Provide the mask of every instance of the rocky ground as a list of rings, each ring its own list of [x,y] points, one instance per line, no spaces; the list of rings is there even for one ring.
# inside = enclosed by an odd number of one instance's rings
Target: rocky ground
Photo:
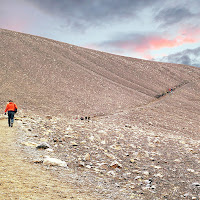
[[[15,125],[18,130],[17,145],[22,152],[25,160],[38,168],[43,167],[60,179],[78,186],[81,190],[95,195],[96,199],[112,200],[117,199],[145,199],[149,200],[162,199],[176,200],[183,199],[199,199],[200,187],[200,143],[199,136],[200,130],[199,126],[200,102],[200,68],[182,65],[149,61],[110,54],[80,47],[26,34],[0,29],[1,58],[0,63],[1,86],[0,107],[3,113],[7,101],[11,99],[19,106]],[[84,118],[90,116],[89,121]],[[168,90],[173,89],[173,94]],[[80,120],[82,116],[84,120]]]
[[[16,142],[19,137],[17,133],[17,127],[9,128],[7,124],[7,120],[1,116],[0,121],[0,142],[1,146],[0,153],[0,199],[5,200],[38,200],[38,199],[42,200],[51,199],[51,200],[58,199],[79,199],[77,200],[93,199],[89,191],[81,192],[75,184],[71,185],[69,181],[61,180],[57,177],[52,175],[49,170],[42,165],[33,165],[30,161],[30,159],[26,159],[19,149],[21,149]]]
[[[179,134],[175,134],[170,131],[154,130],[149,126],[140,127],[124,117],[124,113],[119,113],[114,115],[106,116],[93,117],[89,120],[81,120],[77,117],[65,119],[49,116],[44,117],[25,115],[21,113],[17,120],[17,124],[19,136],[18,144],[23,150],[24,156],[34,165],[43,165],[56,176],[71,183],[78,185],[83,191],[87,190],[96,195],[96,199],[170,199],[200,199],[200,141]],[[60,160],[53,161],[49,158],[55,158]]]

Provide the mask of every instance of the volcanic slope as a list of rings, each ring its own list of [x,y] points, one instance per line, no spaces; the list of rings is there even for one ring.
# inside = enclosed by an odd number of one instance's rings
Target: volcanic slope
[[[200,199],[200,142],[199,138],[200,128],[199,124],[200,116],[200,68],[183,65],[155,62],[131,58],[105,53],[26,34],[0,29],[0,71],[1,91],[0,100],[2,112],[8,99],[13,99],[19,107],[18,120],[14,124],[19,132],[17,142],[26,156],[28,160],[44,164],[42,158],[46,156],[55,157],[67,162],[69,169],[57,168],[46,168],[65,180],[69,180],[78,185],[83,185],[82,191],[94,191],[96,197],[100,199],[118,199],[123,200],[140,199]],[[25,144],[38,144],[45,140],[52,147],[52,151],[39,151],[35,148],[29,147]],[[76,116],[90,116],[92,121],[78,120]],[[172,94],[168,89],[173,89]]]
[[[161,94],[170,88],[173,88],[184,83],[188,83],[181,95],[186,95],[190,93],[189,100],[196,100],[199,90],[198,78],[200,74],[200,69],[188,66],[155,62],[114,55],[80,47],[26,34],[0,29],[0,53],[1,57],[0,62],[1,90],[1,95],[0,99],[1,107],[3,107],[8,99],[13,99],[25,110],[33,112],[49,114],[56,114],[61,113],[67,115],[101,115],[114,113],[122,110],[133,109],[141,105],[145,105],[155,100],[155,96]]]

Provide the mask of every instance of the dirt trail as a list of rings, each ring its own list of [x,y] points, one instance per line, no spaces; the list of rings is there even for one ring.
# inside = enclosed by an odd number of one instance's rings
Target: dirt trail
[[[11,128],[7,127],[7,120],[0,120],[0,200],[23,200],[32,199],[36,200],[49,199],[57,199],[55,200],[64,199],[92,199],[90,195],[88,194],[78,192],[75,187],[65,182],[62,182],[51,175],[49,171],[47,171],[41,167],[33,165],[23,159],[16,144],[16,131],[15,127]]]

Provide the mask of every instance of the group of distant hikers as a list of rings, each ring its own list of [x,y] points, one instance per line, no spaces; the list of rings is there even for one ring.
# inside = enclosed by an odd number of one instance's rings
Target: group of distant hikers
[[[5,114],[5,116],[7,111],[8,113],[8,123],[9,127],[13,127],[14,120],[14,116],[17,111],[17,105],[11,100],[8,101],[10,102],[6,105]],[[173,91],[173,89],[168,89],[170,90],[166,93],[172,93]],[[91,117],[85,117],[86,121],[88,119],[89,122],[90,118]],[[84,118],[81,118],[81,120],[84,120]],[[160,98],[160,95],[159,96]]]
[[[8,101],[10,102],[6,105],[5,114],[5,116],[7,112],[8,114],[8,123],[9,127],[13,127],[14,120],[14,116],[17,111],[17,105],[11,100]]]

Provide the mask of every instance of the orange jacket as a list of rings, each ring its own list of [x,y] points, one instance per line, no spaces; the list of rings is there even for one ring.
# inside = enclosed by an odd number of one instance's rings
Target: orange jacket
[[[5,112],[10,111],[15,111],[16,108],[17,110],[17,105],[12,102],[9,102],[6,107]]]

